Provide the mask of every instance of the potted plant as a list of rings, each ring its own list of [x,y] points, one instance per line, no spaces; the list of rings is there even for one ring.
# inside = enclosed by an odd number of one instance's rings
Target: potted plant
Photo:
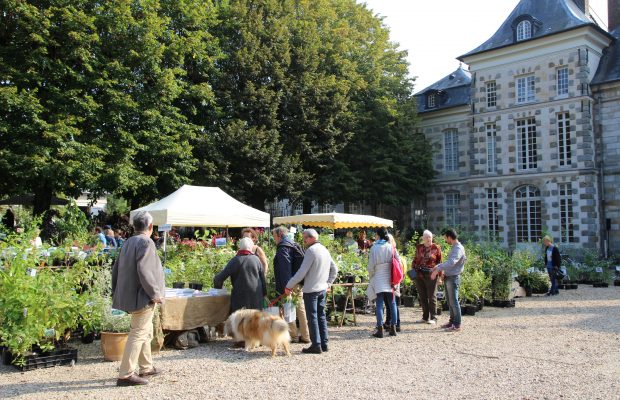
[[[130,328],[130,315],[122,311],[112,309],[109,303],[103,305],[102,315],[101,338],[101,347],[105,361],[119,361],[122,359]]]

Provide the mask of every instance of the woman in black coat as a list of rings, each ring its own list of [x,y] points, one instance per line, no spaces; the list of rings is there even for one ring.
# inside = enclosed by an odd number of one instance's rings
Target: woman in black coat
[[[547,269],[551,283],[551,287],[549,291],[546,295],[550,296],[559,294],[558,286],[558,282],[556,278],[556,271],[560,270],[561,264],[561,256],[558,248],[554,245],[552,240],[550,236],[545,236],[543,239],[543,243],[545,247],[544,260],[545,258],[545,265]]]
[[[265,278],[261,262],[258,257],[251,252],[254,244],[250,238],[244,238],[239,241],[239,250],[237,254],[226,266],[221,272],[214,277],[213,284],[214,288],[222,288],[224,281],[230,277],[232,282],[231,303],[231,313],[243,308],[261,310],[263,299],[266,294],[266,287]]]

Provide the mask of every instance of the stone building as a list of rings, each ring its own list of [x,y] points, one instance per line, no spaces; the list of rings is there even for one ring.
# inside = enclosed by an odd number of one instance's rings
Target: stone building
[[[463,67],[416,94],[422,130],[431,142],[436,153],[435,164],[437,175],[434,188],[426,198],[425,210],[429,228],[438,230],[446,226],[460,226],[481,236],[494,238],[512,247],[539,240],[546,232],[565,247],[586,248],[620,253],[620,141],[620,44],[616,44],[620,30],[616,30],[620,15],[618,0],[609,0],[610,12],[609,32],[594,22],[589,13],[588,1],[568,0],[522,0],[490,39],[458,59],[469,66],[467,72]],[[412,214],[419,208],[414,204]]]

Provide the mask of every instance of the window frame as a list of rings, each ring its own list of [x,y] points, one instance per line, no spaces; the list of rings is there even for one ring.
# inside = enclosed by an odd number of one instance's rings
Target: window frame
[[[517,243],[529,243],[536,242],[542,238],[542,198],[540,194],[540,190],[535,186],[531,185],[524,185],[514,189],[515,232],[516,240]],[[523,195],[519,192],[525,192]]]
[[[497,188],[486,188],[487,210],[487,227],[489,238],[495,240],[499,239],[499,194]]]
[[[495,123],[489,123],[485,125],[486,139],[487,165],[487,174],[497,174],[497,156],[496,152],[497,140],[497,127]],[[492,141],[489,140],[492,139]]]
[[[536,86],[535,75],[531,74],[532,75],[521,76],[516,78],[516,82],[515,86],[516,90],[516,100],[517,104],[524,104],[536,101]]]
[[[558,158],[559,166],[564,167],[572,166],[572,153],[571,132],[570,113],[567,111],[556,113],[556,123],[558,138]]]
[[[497,107],[497,86],[496,81],[488,81],[490,82],[486,82],[486,98],[487,108],[492,108]]]
[[[534,170],[538,168],[537,138],[536,119],[532,117],[516,120],[517,159],[517,167],[519,171],[523,171]],[[520,124],[524,124],[521,127]]]
[[[437,106],[437,94],[433,92],[434,93],[431,93],[427,94],[426,103],[427,101],[427,108],[431,109],[432,108],[436,108]]]
[[[556,69],[556,91],[558,96],[567,96],[569,88],[569,71],[567,66],[563,66]],[[565,72],[565,76],[560,76],[560,71]]]
[[[519,22],[516,29],[516,41],[518,42],[526,40],[531,39],[532,35],[532,22],[526,19]]]
[[[455,128],[452,128],[444,130],[444,171],[447,173],[453,173],[459,171],[459,144],[458,129]],[[450,138],[450,141],[447,139]]]
[[[560,224],[560,243],[577,243],[578,239],[575,233],[575,220],[572,195],[573,188],[571,182],[558,183],[558,189]]]
[[[444,214],[446,226],[452,227],[456,227],[460,226],[460,193],[455,191],[453,191],[444,193]]]

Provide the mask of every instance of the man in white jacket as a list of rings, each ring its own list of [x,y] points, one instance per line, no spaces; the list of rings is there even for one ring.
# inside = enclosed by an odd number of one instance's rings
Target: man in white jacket
[[[286,286],[285,293],[289,294],[295,286],[303,281],[303,295],[312,345],[302,350],[303,353],[318,354],[328,351],[328,341],[327,322],[325,312],[326,294],[336,277],[338,270],[328,250],[318,242],[319,234],[313,229],[306,229],[303,233],[303,241],[307,247],[302,264],[297,272],[289,281]]]

